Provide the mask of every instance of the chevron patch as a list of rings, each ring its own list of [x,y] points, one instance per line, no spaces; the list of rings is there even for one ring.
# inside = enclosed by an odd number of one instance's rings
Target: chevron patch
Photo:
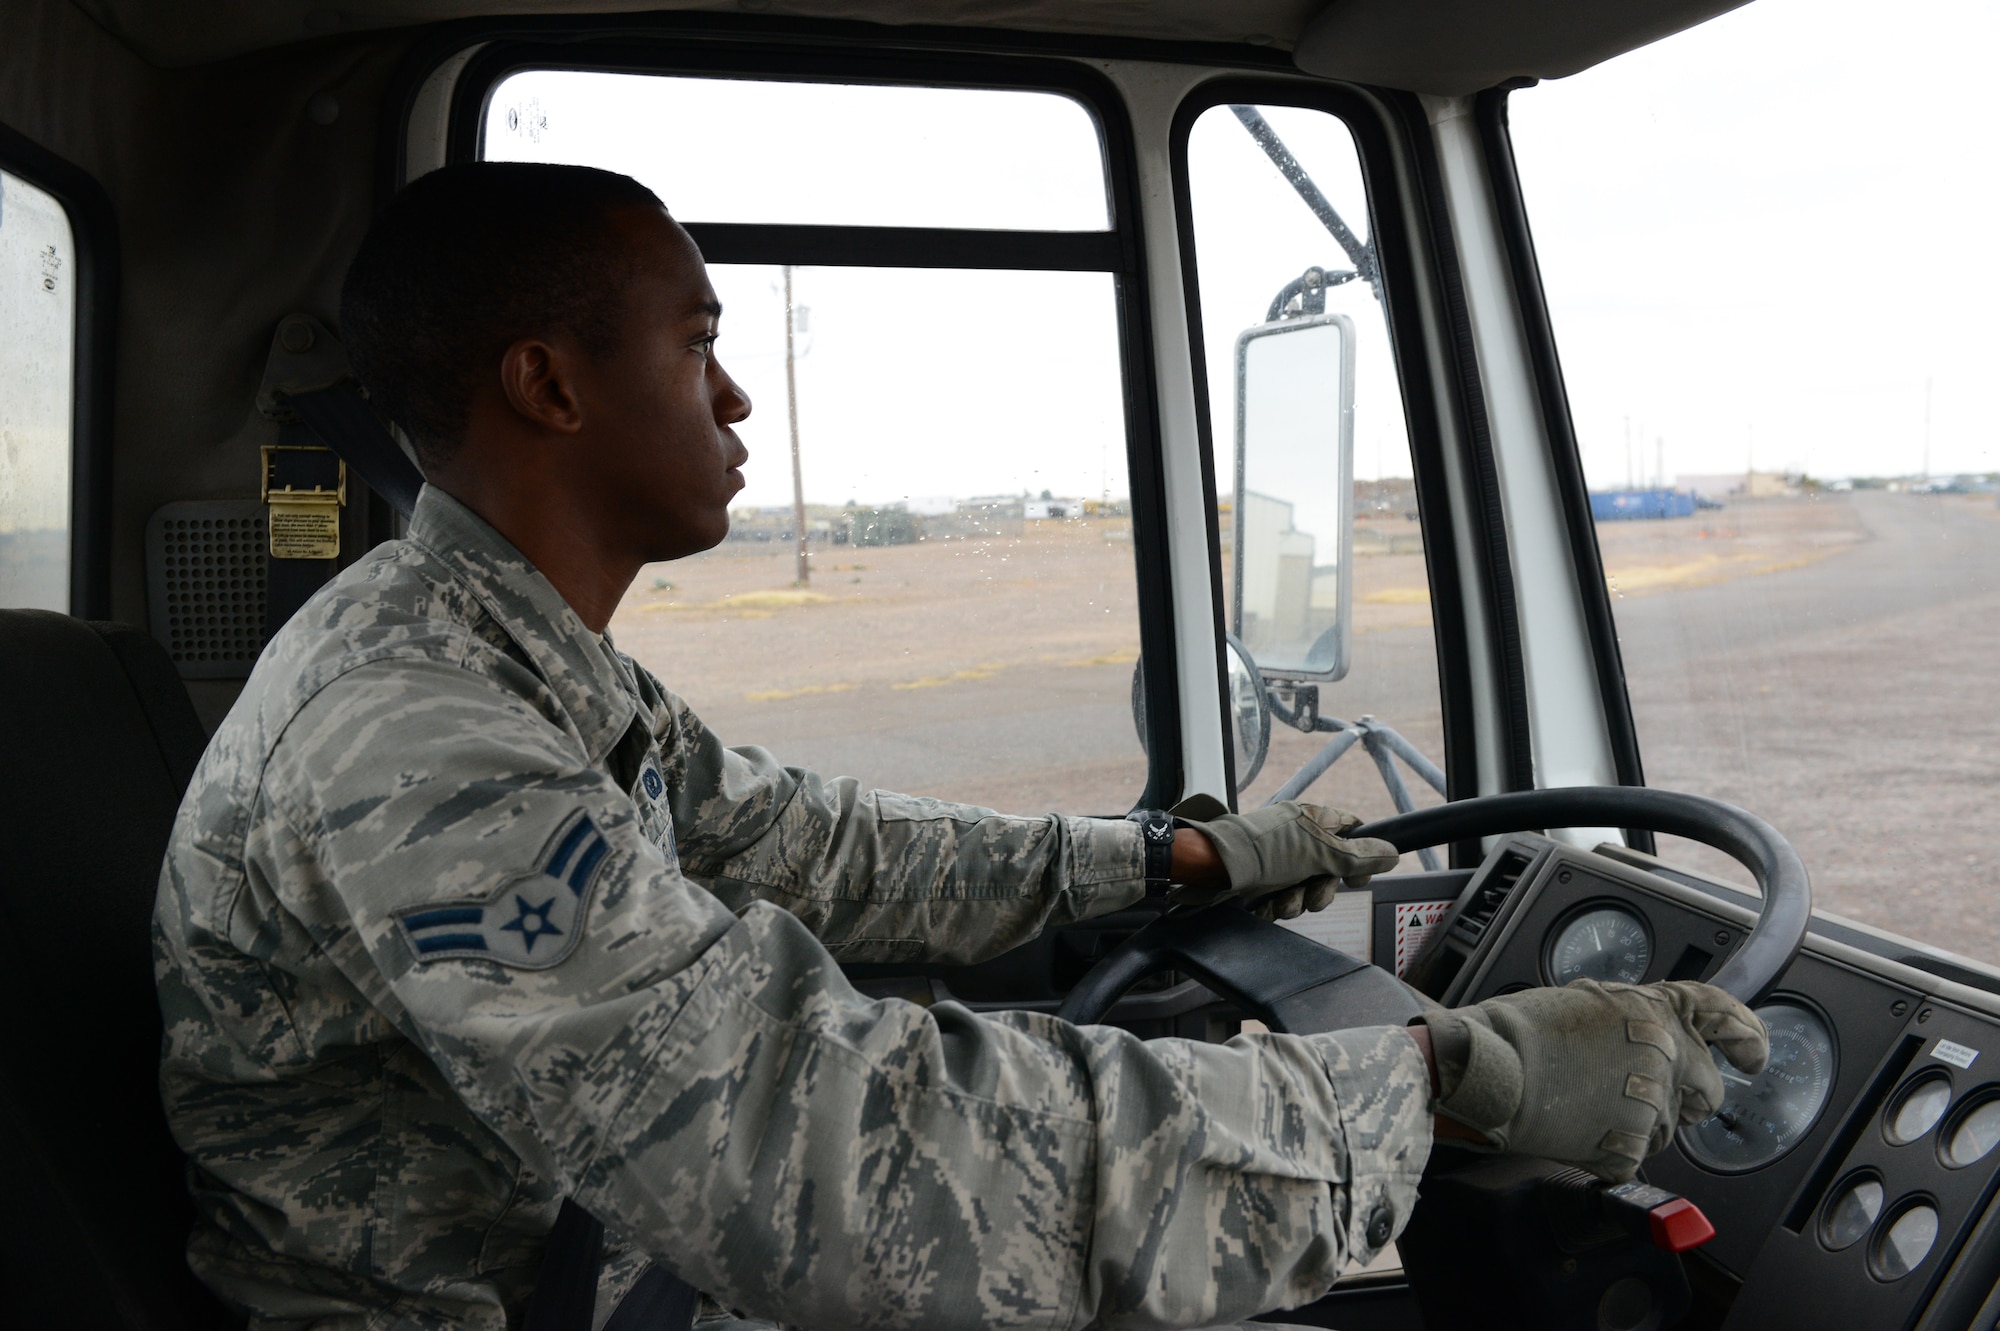
[[[551,838],[533,870],[510,877],[484,898],[411,907],[394,913],[399,928],[419,964],[449,959],[485,959],[520,968],[545,969],[563,961],[579,940],[591,888],[609,852],[609,843],[586,813],[579,811],[564,823]]]

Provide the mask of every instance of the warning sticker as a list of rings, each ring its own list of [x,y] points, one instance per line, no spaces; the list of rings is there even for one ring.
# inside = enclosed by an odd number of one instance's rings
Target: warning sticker
[[[1420,953],[1452,903],[1448,901],[1399,903],[1395,907],[1394,934],[1394,973],[1402,978],[1414,960]]]
[[[1281,923],[1286,927],[1318,942],[1364,961],[1372,961],[1372,915],[1373,895],[1371,890],[1341,890],[1330,905],[1321,911],[1307,913]]]
[[[281,559],[331,559],[339,556],[339,515],[336,506],[279,505],[274,503],[270,508],[269,527],[269,546],[271,557]]]
[[[1932,1057],[1963,1069],[1968,1069],[1979,1056],[1980,1051],[1957,1043],[1947,1039],[1939,1039],[1930,1053]]]

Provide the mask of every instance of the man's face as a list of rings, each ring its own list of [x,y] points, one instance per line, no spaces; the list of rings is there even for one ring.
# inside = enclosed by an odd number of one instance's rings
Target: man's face
[[[634,260],[634,276],[624,292],[626,304],[620,346],[608,360],[584,368],[585,443],[590,486],[607,521],[648,561],[676,558],[713,547],[728,534],[728,504],[745,485],[740,469],[749,454],[732,427],[751,412],[749,398],[721,367],[713,351],[722,311],[694,241],[663,211],[632,209],[619,212],[612,223]]]

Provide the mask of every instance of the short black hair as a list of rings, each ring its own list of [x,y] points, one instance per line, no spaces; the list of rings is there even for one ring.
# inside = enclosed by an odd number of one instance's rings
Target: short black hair
[[[537,163],[481,162],[449,165],[420,177],[396,195],[368,232],[346,276],[341,296],[341,332],[352,368],[379,409],[408,434],[426,466],[448,459],[462,440],[476,378],[491,371],[506,347],[523,337],[568,332],[595,358],[616,352],[633,258],[617,244],[610,219],[619,209],[663,207],[654,192],[628,176],[586,167]]]

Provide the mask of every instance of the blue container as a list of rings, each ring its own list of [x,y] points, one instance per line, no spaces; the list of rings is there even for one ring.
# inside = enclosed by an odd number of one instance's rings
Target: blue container
[[[1590,493],[1590,500],[1593,520],[1604,521],[1675,518],[1692,516],[1696,507],[1696,497],[1690,492],[1681,492],[1670,489],[1632,489]]]

